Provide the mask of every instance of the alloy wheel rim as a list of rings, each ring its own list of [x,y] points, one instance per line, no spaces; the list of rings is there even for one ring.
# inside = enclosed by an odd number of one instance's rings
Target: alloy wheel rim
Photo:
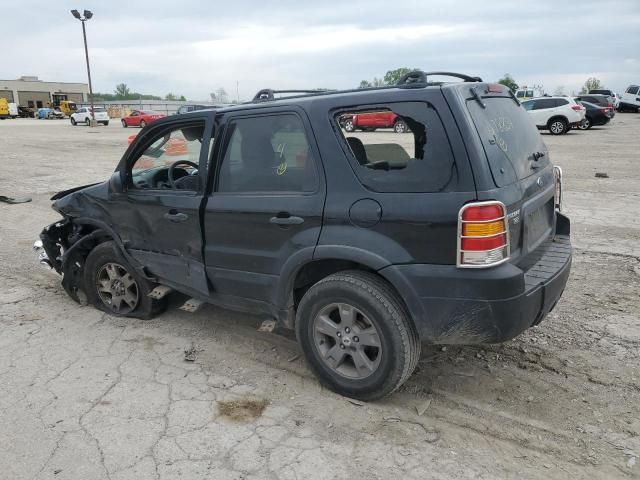
[[[563,130],[563,126],[561,122],[554,122],[551,127],[551,128],[554,133],[559,133]]]
[[[132,312],[137,307],[139,300],[139,289],[137,283],[131,274],[121,264],[110,262],[103,265],[98,272],[96,276],[96,287],[98,295],[103,304],[116,313],[125,314]]]
[[[396,125],[396,132],[399,133],[403,133],[405,131],[405,127],[404,124],[400,123]]]
[[[380,335],[375,325],[362,311],[347,303],[332,303],[321,309],[315,317],[312,324],[314,344],[316,349],[323,364],[340,376],[351,379],[364,379],[375,373],[379,367],[383,352]]]

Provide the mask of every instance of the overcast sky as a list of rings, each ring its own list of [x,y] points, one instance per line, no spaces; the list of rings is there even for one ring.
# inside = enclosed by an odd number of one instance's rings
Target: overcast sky
[[[640,0],[485,0],[437,1],[421,0],[278,1],[131,0],[3,0],[0,39],[3,46],[0,79],[31,75],[52,81],[86,81],[86,76],[80,23],[69,14],[71,8],[92,10],[95,16],[87,24],[94,91],[112,92],[116,84],[123,82],[136,91],[164,96],[168,91],[194,99],[207,99],[209,93],[223,87],[234,99],[238,80],[241,100],[249,98],[260,88],[355,88],[361,80],[383,76],[387,70],[403,66],[462,72],[495,81],[509,71],[520,85],[542,84],[549,94],[562,85],[567,93],[578,90],[588,76],[600,77],[606,87],[619,91],[631,83],[640,83]]]

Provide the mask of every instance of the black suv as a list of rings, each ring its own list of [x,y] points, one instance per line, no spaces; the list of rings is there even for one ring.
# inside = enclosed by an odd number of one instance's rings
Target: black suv
[[[260,91],[251,103],[210,111],[204,110],[159,120],[145,127],[128,148],[109,181],[58,193],[51,199],[63,219],[45,228],[39,238],[40,260],[63,275],[62,284],[71,297],[114,315],[149,318],[163,310],[167,294],[175,290],[190,297],[182,308],[193,311],[204,302],[269,316],[295,332],[310,366],[325,385],[341,394],[370,401],[393,392],[411,375],[420,357],[421,344],[470,344],[504,342],[541,321],[555,306],[568,280],[571,258],[568,218],[560,214],[561,170],[553,167],[542,138],[509,89],[461,74],[449,74],[464,80],[448,84],[432,83],[423,71],[404,76],[397,86],[338,92],[315,92],[276,99],[274,90]],[[338,122],[345,114],[390,111],[404,119],[411,133],[401,136],[383,132],[344,133]]]

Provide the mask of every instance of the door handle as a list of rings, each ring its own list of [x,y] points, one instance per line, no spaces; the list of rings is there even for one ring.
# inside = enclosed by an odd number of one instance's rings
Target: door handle
[[[189,217],[187,214],[175,211],[176,210],[172,210],[167,213],[164,214],[164,218],[172,222],[177,223],[183,222],[187,220]]]
[[[300,217],[296,216],[291,216],[288,214],[284,215],[280,213],[279,215],[271,218],[269,223],[283,226],[298,225],[303,223],[304,219]]]

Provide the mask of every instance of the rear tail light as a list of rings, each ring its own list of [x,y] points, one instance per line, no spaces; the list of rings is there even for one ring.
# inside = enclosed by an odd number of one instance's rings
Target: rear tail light
[[[585,107],[583,107],[580,105],[572,105],[571,108],[575,111],[580,111]]]
[[[558,166],[554,166],[553,173],[554,171],[555,187],[554,202],[556,210],[561,211],[562,203],[562,169]]]
[[[510,252],[508,225],[505,206],[501,202],[495,201],[469,203],[462,207],[459,213],[458,230],[458,251],[457,266],[463,268],[483,268],[493,266],[503,262],[509,258]]]

